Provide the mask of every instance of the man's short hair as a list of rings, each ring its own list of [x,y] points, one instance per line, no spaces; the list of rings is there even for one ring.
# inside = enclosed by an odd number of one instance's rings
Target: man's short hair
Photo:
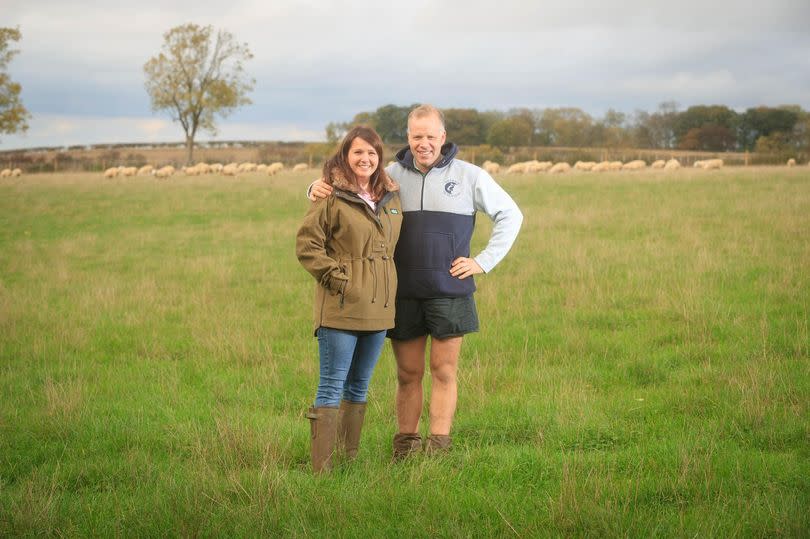
[[[446,131],[444,117],[442,112],[434,106],[429,104],[421,104],[410,111],[407,120],[409,125],[412,118],[415,119],[422,118],[428,116],[435,115],[440,121],[443,131]]]

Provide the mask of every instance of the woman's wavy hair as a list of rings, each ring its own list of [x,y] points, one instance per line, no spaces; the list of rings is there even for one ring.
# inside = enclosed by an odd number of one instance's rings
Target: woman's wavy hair
[[[344,137],[336,154],[326,161],[323,168],[323,176],[326,183],[331,183],[331,172],[336,169],[348,180],[357,187],[357,180],[348,162],[348,153],[355,138],[360,138],[372,146],[378,155],[378,164],[376,170],[372,173],[369,184],[369,192],[375,200],[380,200],[385,191],[385,187],[389,180],[384,170],[384,159],[383,142],[375,130],[365,125],[358,125],[349,130]]]

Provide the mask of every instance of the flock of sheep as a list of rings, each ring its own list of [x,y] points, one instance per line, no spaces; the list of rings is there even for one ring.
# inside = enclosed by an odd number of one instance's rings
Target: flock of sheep
[[[533,160],[513,164],[505,170],[505,174],[527,174],[545,172],[553,174],[568,172],[572,170],[596,172],[617,171],[628,171],[641,170],[647,168],[647,163],[642,160],[635,160],[625,163],[618,161],[603,161],[598,163],[591,161],[578,161],[572,166],[565,162],[554,163],[550,161],[542,161]],[[722,158],[694,161],[693,167],[708,170],[723,168],[724,164]],[[681,162],[674,158],[667,161],[661,160],[654,161],[649,167],[653,169],[675,170],[682,168]],[[501,173],[501,164],[487,160],[482,164],[482,168],[491,174]],[[788,167],[796,166],[796,160],[792,158],[786,162]]]
[[[108,168],[103,173],[105,178],[109,178],[133,176],[154,176],[158,178],[166,178],[178,174],[189,176],[195,176],[209,174],[220,174],[226,176],[234,176],[245,173],[258,173],[272,176],[281,171],[285,168],[282,162],[276,162],[269,165],[246,162],[242,163],[230,163],[225,165],[218,163],[209,164],[201,163],[191,166],[185,166],[179,169],[169,165],[157,169],[151,165],[147,165],[140,167],[127,167],[121,166]],[[310,166],[306,163],[298,163],[292,169],[293,173],[308,170]]]
[[[603,161],[598,163],[593,161],[578,161],[572,166],[565,162],[552,163],[551,161],[542,161],[533,160],[513,164],[506,169],[506,174],[519,174],[547,172],[551,174],[568,172],[572,170],[596,172],[617,171],[633,171],[647,168],[647,163],[642,160],[635,160],[625,163],[618,161]],[[675,170],[683,167],[677,159],[671,159],[667,161],[657,160],[650,165],[652,169]],[[723,159],[711,159],[710,160],[696,161],[693,167],[707,169],[718,169],[723,167]],[[489,174],[498,174],[501,170],[501,166],[497,163],[490,161],[485,161],[482,166]]]
[[[187,176],[194,176],[208,174],[220,174],[226,176],[234,176],[245,173],[258,173],[272,176],[286,168],[282,162],[268,164],[244,163],[214,164],[200,163],[177,170],[172,166],[157,168],[147,164],[139,168],[120,166],[106,169],[103,174],[105,178],[136,176],[154,176],[158,178],[166,178],[176,174],[183,174]],[[528,174],[546,172],[551,174],[568,172],[572,170],[596,172],[641,170],[648,167],[644,160],[636,160],[625,163],[618,161],[603,161],[598,163],[591,161],[578,161],[572,166],[565,162],[538,161],[533,160],[513,164],[505,170],[506,174]],[[683,167],[677,159],[671,159],[667,161],[657,160],[650,165],[652,169],[675,170]],[[722,168],[724,164],[722,159],[694,161],[694,167],[709,170]],[[501,164],[487,160],[482,164],[482,168],[491,174],[501,173]],[[0,170],[0,178],[21,176],[23,171],[19,168]],[[311,167],[306,163],[298,163],[291,168],[293,172],[307,171]],[[796,166],[796,160],[792,158],[785,163],[789,167]]]

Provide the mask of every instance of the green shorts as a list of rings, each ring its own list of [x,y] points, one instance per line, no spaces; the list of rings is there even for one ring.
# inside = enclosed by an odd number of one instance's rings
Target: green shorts
[[[399,340],[409,340],[429,334],[433,337],[443,339],[479,331],[479,323],[474,299],[471,295],[465,297],[418,299],[396,298],[395,327],[388,330],[387,336],[392,339]]]

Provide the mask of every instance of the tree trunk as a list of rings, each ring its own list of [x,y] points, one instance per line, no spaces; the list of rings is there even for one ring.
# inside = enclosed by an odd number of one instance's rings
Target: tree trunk
[[[186,165],[190,167],[193,163],[194,137],[190,135],[186,135]]]

